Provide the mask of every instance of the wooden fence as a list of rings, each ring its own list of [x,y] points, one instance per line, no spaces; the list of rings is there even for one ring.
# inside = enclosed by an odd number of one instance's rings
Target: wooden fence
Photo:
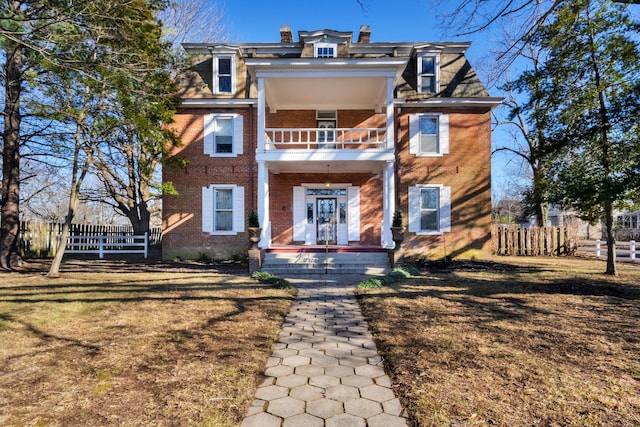
[[[525,227],[492,225],[492,253],[496,255],[509,255],[532,256],[545,255],[549,256],[571,254],[576,251],[576,241],[575,237],[567,227]]]
[[[24,221],[20,223],[18,243],[21,256],[27,258],[49,258],[55,256],[58,247],[63,224],[59,223],[49,223]],[[70,236],[134,236],[132,226],[107,225],[77,224],[72,224],[70,231]],[[150,230],[148,242],[150,248],[159,248],[161,245],[161,228],[155,227]]]

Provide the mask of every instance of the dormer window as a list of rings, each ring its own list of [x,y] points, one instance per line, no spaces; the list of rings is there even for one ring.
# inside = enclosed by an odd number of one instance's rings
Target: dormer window
[[[337,48],[337,44],[333,43],[317,43],[314,45],[315,57],[318,58],[332,58],[336,57]]]
[[[234,75],[233,70],[235,69],[234,64],[234,55],[215,55],[213,58],[213,75],[214,83],[213,85],[214,93],[219,94],[229,94],[234,92]]]
[[[418,55],[417,60],[418,64],[417,68],[418,84],[418,91],[424,93],[437,93],[439,90],[439,56],[432,53],[425,53]]]

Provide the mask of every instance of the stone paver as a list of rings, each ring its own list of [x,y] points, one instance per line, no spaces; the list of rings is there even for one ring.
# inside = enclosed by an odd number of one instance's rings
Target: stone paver
[[[403,408],[393,392],[389,378],[385,373],[374,342],[353,293],[353,286],[366,277],[356,275],[316,275],[287,277],[298,289],[298,296],[285,320],[277,342],[272,347],[272,356],[267,360],[266,379],[257,389],[254,401],[240,427],[266,426],[335,426],[377,426],[398,427],[407,426]]]

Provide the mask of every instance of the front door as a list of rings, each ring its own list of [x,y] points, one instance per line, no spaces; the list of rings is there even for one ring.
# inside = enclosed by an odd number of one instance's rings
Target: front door
[[[335,245],[337,242],[337,232],[336,234],[337,222],[336,218],[337,210],[337,205],[336,198],[317,198],[317,244],[328,244]]]

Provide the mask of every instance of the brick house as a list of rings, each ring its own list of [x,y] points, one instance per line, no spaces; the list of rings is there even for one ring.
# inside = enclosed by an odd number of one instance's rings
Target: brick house
[[[172,182],[179,195],[163,198],[163,258],[194,258],[203,254],[214,258],[247,257],[247,212],[257,211],[262,229],[260,247],[264,249],[298,246],[330,245],[387,249],[394,247],[390,230],[394,210],[401,210],[407,230],[402,245],[405,253],[437,258],[442,256],[489,257],[491,213],[490,126],[491,111],[502,99],[490,96],[464,55],[470,43],[371,42],[369,26],[362,26],[355,42],[352,33],[328,30],[300,31],[296,42],[289,26],[280,28],[280,42],[224,44],[184,43],[194,65],[180,76],[180,95],[182,100],[173,124],[183,143],[171,154],[188,160],[185,168],[164,167],[162,180]]]

